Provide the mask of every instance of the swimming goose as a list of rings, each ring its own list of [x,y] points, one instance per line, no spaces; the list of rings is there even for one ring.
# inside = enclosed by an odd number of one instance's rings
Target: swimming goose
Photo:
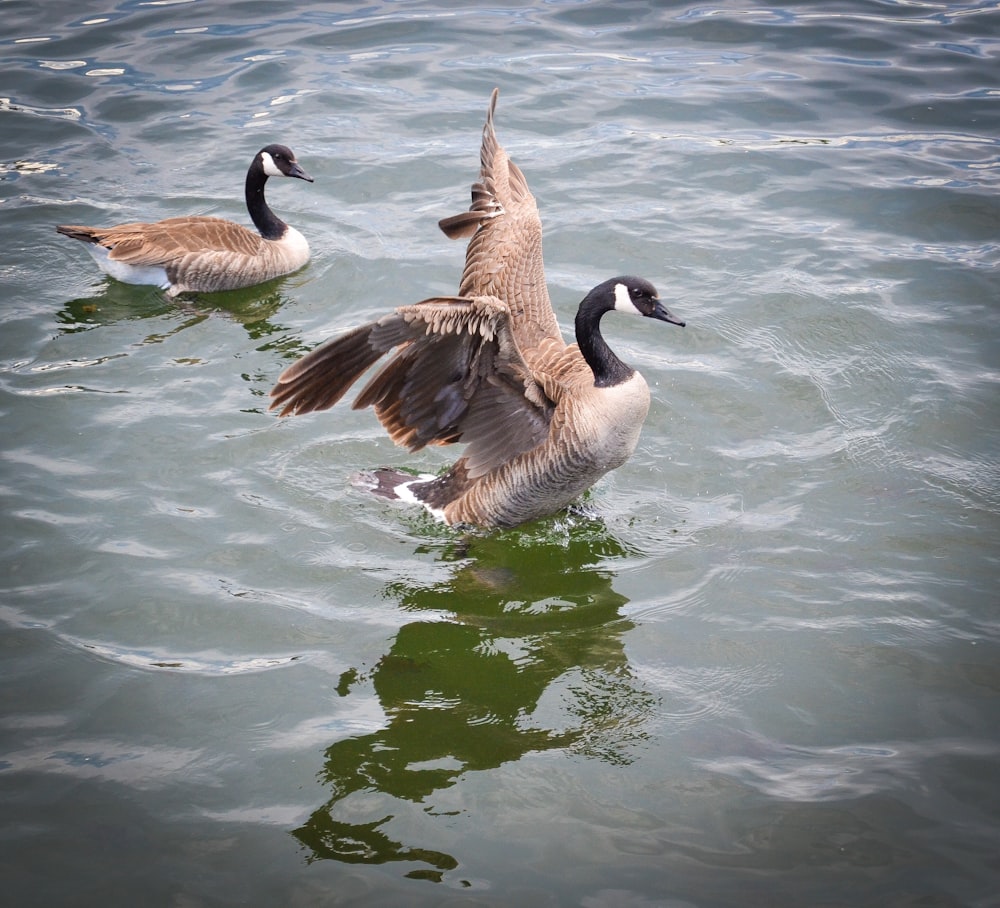
[[[403,307],[325,343],[285,369],[272,390],[272,405],[283,416],[326,409],[334,405],[363,373],[387,352],[394,351],[357,397],[354,409],[371,406],[394,442],[414,452],[430,444],[465,443],[464,455],[441,477],[417,477],[387,468],[372,474],[374,492],[420,503],[446,523],[509,527],[563,510],[604,474],[625,462],[635,449],[651,396],[644,378],[615,355],[601,335],[601,318],[612,310],[685,325],[665,308],[649,281],[629,276],[612,278],[592,289],[580,303],[575,322],[576,345],[564,343],[546,291],[541,253],[541,223],[523,175],[497,143],[493,126],[494,90],[483,134],[480,178],[473,186],[471,210],[440,222],[448,236],[471,236],[458,296],[433,298]]]
[[[256,154],[248,170],[245,185],[246,206],[258,233],[228,220],[204,216],[176,217],[152,223],[129,223],[106,228],[66,225],[56,226],[58,233],[83,241],[99,267],[110,276],[127,283],[156,285],[172,296],[187,292],[214,292],[251,286],[300,269],[309,259],[309,245],[301,233],[281,220],[266,203],[264,188],[269,176],[293,177],[313,183],[313,179],[300,167],[292,150],[281,144],[270,144]]]

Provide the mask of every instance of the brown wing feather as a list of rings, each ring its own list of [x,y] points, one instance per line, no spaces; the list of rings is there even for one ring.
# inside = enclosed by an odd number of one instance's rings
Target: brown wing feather
[[[509,308],[496,298],[437,298],[398,308],[391,314],[324,344],[284,370],[272,392],[272,408],[280,408],[281,416],[331,407],[383,353],[399,348],[368,382],[352,405],[356,408],[371,406],[394,442],[414,452],[429,444],[465,443],[469,475],[480,475],[545,440],[554,405],[524,361],[512,332]]]
[[[356,328],[319,346],[289,366],[282,372],[270,393],[272,400],[269,409],[280,409],[279,416],[301,414],[329,409],[340,400],[352,384],[393,345],[385,346],[371,340],[372,334],[381,327],[391,325],[397,332],[397,344],[409,341],[409,332],[393,312],[374,322]]]
[[[108,248],[112,259],[134,266],[165,266],[175,263],[181,256],[194,253],[201,254],[214,251],[241,254],[252,257],[258,255],[264,240],[259,234],[231,221],[210,217],[176,217],[153,223],[132,222],[108,228],[74,226],[61,226],[57,229],[63,234]]]
[[[472,202],[469,211],[440,221],[441,228],[450,237],[471,236],[458,295],[467,297],[492,296],[502,300],[510,307],[515,335],[529,365],[537,366],[535,350],[544,338],[562,338],[546,288],[542,250],[542,228],[535,200],[520,169],[510,160],[496,137],[493,120],[498,93],[495,89],[490,101],[481,144],[479,180],[472,186]]]

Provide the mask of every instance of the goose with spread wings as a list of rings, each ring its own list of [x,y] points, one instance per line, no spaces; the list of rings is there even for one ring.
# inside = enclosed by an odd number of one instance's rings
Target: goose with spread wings
[[[420,503],[448,524],[506,528],[563,510],[603,475],[625,462],[634,451],[651,400],[646,380],[611,351],[599,330],[603,315],[613,310],[684,326],[663,304],[649,281],[633,276],[616,277],[599,284],[581,301],[575,320],[576,345],[565,344],[545,288],[540,217],[524,176],[496,140],[493,121],[497,92],[493,91],[482,138],[480,178],[473,184],[471,209],[439,222],[448,237],[470,237],[459,293],[404,306],[321,345],[284,370],[272,390],[272,407],[284,416],[328,409],[382,356],[390,354],[354,401],[354,409],[371,406],[394,442],[414,453],[428,445],[465,444],[464,452],[452,467],[438,477],[418,477],[388,468],[374,472],[379,493]]]

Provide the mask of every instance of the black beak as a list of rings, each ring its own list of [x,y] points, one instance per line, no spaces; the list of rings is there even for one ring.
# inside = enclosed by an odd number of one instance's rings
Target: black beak
[[[673,314],[658,300],[655,300],[653,311],[650,313],[650,317],[660,320],[682,327],[684,327],[686,323]]]
[[[288,173],[285,176],[302,179],[310,183],[315,182],[313,178],[305,172],[297,162],[291,162]]]

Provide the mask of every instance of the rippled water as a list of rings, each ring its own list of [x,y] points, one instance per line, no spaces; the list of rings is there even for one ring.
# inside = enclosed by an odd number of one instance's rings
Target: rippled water
[[[998,619],[998,226],[1000,222],[1000,10],[996,3],[876,2],[696,5],[617,2],[293,4],[134,2],[3,5],[0,134],[2,525],[0,567],[2,879],[13,904],[189,905],[990,906],[1000,891],[1000,623]],[[383,462],[436,470],[452,452],[408,456],[387,443],[372,414],[348,409],[280,422],[266,412],[266,393],[283,366],[320,340],[394,305],[457,289],[464,247],[444,239],[435,222],[466,207],[489,90],[499,85],[498,133],[540,200],[551,292],[564,326],[587,288],[621,271],[651,278],[687,329],[607,321],[608,340],[647,377],[655,397],[636,457],[597,486],[579,511],[508,532],[467,537],[351,486],[352,473]],[[317,182],[270,185],[269,201],[310,239],[314,261],[299,274],[254,289],[170,303],[157,291],[103,280],[82,249],[51,228],[210,212],[245,222],[241,179],[252,154],[271,140],[289,143]]]

